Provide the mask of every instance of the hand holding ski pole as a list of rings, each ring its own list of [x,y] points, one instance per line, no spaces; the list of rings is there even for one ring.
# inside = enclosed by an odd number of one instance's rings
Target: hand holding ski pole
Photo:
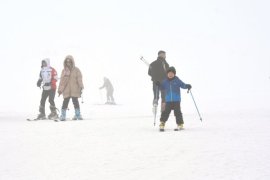
[[[81,90],[81,100],[82,98],[81,103],[83,104],[84,103],[83,96],[83,87]]]

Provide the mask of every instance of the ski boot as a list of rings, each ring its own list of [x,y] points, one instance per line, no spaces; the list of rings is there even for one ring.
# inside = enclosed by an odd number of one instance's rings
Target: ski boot
[[[176,131],[184,130],[184,128],[183,124],[179,124],[178,123],[177,128],[173,129]]]
[[[161,129],[159,129],[162,133],[164,130],[165,126],[165,122],[161,121],[160,122],[159,128]]]
[[[45,120],[46,119],[46,115],[42,113],[41,113],[37,116],[36,120]]]
[[[59,119],[61,120],[59,121],[65,121],[66,119],[66,109],[62,109],[61,111],[61,115]]]
[[[49,119],[53,120],[58,119],[58,115],[56,111],[56,107],[54,106],[50,106],[51,113],[48,117],[48,119]]]
[[[74,120],[83,120],[82,116],[81,115],[80,110],[81,109],[77,108],[75,110],[75,116],[71,119]]]
[[[37,116],[36,120],[42,120],[46,119],[45,110],[46,109],[42,106],[40,106],[39,109],[40,114]]]

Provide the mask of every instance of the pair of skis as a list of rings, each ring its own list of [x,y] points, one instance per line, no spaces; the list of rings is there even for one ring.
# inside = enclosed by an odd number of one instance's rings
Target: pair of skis
[[[25,120],[30,121],[37,121],[50,120],[55,122],[59,122],[72,121],[80,121],[82,120],[77,120],[69,119],[63,120],[63,121],[58,118],[56,119],[46,119],[48,118],[44,119],[37,119],[39,118],[31,119],[29,118]]]
[[[172,130],[175,131],[183,131],[184,129],[185,128],[178,129],[180,128],[176,128]],[[160,129],[160,132],[164,132],[168,130],[162,129]]]

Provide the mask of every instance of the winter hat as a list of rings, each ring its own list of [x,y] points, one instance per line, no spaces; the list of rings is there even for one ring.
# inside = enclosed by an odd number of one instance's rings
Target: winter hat
[[[176,74],[176,69],[172,66],[168,68],[167,73],[168,74],[170,72],[174,73],[175,76]]]
[[[161,50],[158,52],[158,56],[159,55],[163,53],[167,53],[165,51]]]

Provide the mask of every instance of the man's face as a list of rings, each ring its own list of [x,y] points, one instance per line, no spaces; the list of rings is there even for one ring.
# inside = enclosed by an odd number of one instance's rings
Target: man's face
[[[173,77],[175,76],[173,72],[169,72],[167,75],[169,79],[175,78]]]
[[[166,53],[163,53],[159,54],[159,57],[163,59],[166,59]]]

